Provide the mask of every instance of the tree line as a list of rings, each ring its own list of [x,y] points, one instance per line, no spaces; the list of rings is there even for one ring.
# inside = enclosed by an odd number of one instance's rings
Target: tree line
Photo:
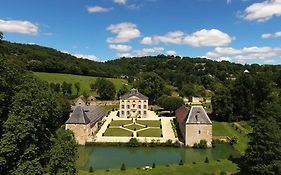
[[[72,93],[72,89],[73,85],[72,83],[68,83],[64,81],[62,84],[58,83],[53,83],[52,81],[49,85],[51,91],[54,92],[58,93],[62,92],[63,95],[67,95],[65,94],[71,95]],[[74,85],[74,86],[76,90],[76,94],[77,96],[80,92],[81,86],[80,88],[80,83],[78,82],[77,81]]]

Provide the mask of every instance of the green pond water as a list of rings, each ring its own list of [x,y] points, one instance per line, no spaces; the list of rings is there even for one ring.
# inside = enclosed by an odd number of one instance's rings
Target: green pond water
[[[187,163],[195,162],[204,161],[207,156],[210,160],[225,159],[232,155],[235,157],[239,156],[239,153],[233,149],[230,145],[226,144],[217,144],[215,148],[207,149],[178,148],[166,147],[139,147],[135,148],[129,147],[100,146],[82,146],[78,148],[78,153],[79,157],[77,163],[78,169],[83,170],[89,170],[90,165],[95,169],[103,169],[120,168],[122,163],[125,163],[126,167],[143,167],[146,165],[152,165],[153,161],[157,165],[163,165],[168,164],[177,163],[181,160]]]

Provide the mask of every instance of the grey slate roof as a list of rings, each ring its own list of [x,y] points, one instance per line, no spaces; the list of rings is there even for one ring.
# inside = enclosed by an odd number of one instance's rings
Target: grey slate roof
[[[88,117],[86,113],[81,106],[76,106],[72,113],[71,112],[70,117],[66,122],[66,124],[86,124],[90,123],[90,119]]]
[[[100,107],[96,106],[89,106],[83,107],[79,106],[75,106],[71,108],[74,108],[73,112],[70,114],[70,118],[66,121],[66,124],[90,124],[88,123],[94,124],[103,118],[105,115],[103,111]]]
[[[130,91],[120,97],[121,100],[124,100],[128,98],[133,96],[137,96],[139,98],[144,100],[148,100],[148,97],[144,95],[137,91],[139,90],[135,89],[131,89]]]
[[[192,106],[189,112],[188,117],[186,121],[187,124],[212,124],[212,123],[207,114],[204,108],[202,107],[204,106]]]

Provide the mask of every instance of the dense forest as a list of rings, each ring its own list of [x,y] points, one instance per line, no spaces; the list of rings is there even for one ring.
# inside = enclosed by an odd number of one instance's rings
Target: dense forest
[[[51,92],[48,87],[48,83],[34,78],[31,73],[20,67],[10,63],[5,59],[0,56],[0,144],[0,174],[25,174],[29,175],[56,174],[60,173],[65,174],[75,174],[76,170],[75,159],[76,161],[76,143],[71,132],[65,130],[61,127],[68,117],[70,109],[68,102],[62,97],[57,94]]]

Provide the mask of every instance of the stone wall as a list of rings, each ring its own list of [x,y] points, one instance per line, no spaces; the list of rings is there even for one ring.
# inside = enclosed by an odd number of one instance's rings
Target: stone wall
[[[188,124],[186,125],[185,140],[185,145],[188,146],[193,146],[195,142],[196,143],[199,143],[201,139],[202,140],[206,140],[207,142],[207,146],[210,147],[212,146],[212,125],[210,124]]]
[[[78,144],[83,145],[85,145],[87,139],[89,134],[90,134],[91,130],[89,124],[88,125],[80,124],[66,124],[66,129],[71,130],[74,134],[76,140]]]

